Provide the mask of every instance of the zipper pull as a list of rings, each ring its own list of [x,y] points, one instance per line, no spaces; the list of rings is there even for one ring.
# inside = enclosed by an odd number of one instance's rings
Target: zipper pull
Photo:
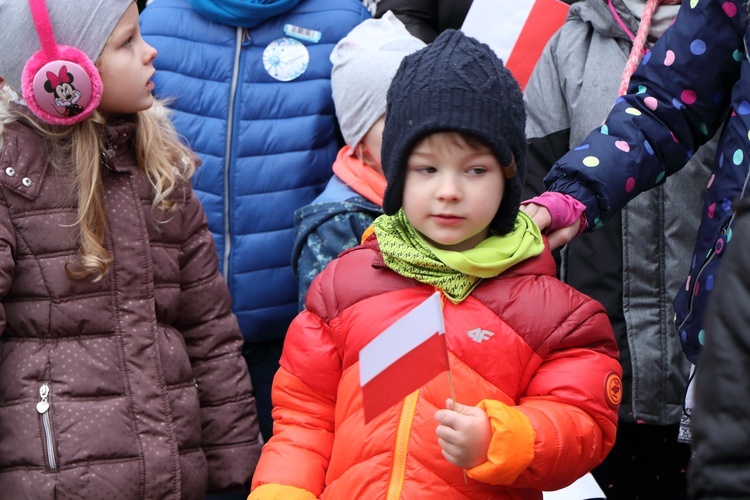
[[[49,408],[49,404],[47,400],[49,393],[49,387],[47,383],[43,383],[39,390],[40,398],[41,396],[41,401],[37,403],[36,408],[39,414],[44,414]]]

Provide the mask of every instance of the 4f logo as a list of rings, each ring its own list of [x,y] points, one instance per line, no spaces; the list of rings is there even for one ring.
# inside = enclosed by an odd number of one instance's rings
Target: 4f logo
[[[478,343],[480,343],[485,340],[489,339],[494,333],[490,331],[484,330],[480,328],[476,328],[467,332],[467,335],[473,340]]]

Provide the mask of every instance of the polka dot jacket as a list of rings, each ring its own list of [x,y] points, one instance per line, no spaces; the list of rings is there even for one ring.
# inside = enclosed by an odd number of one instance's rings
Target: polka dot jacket
[[[704,200],[701,220],[691,265],[684,284],[675,300],[676,323],[684,351],[691,362],[696,363],[706,333],[702,327],[702,317],[721,257],[732,236],[733,203],[745,194],[750,160],[750,65],[746,51],[748,21],[746,0],[685,0],[675,22],[645,56],[631,80],[628,94],[618,100],[602,126],[591,132],[585,140],[556,163],[545,181],[548,189],[570,194],[586,204],[589,229],[598,227],[638,193],[665,182],[666,177],[683,167],[697,149],[723,127],[715,161]]]
[[[111,137],[103,179],[108,229],[105,246],[113,257],[112,270],[99,281],[70,279],[64,267],[76,257],[76,206],[70,195],[68,176],[45,160],[43,139],[20,121],[4,125],[0,165],[0,422],[0,494],[4,498],[95,498],[154,499],[203,498],[206,491],[240,486],[250,478],[260,451],[255,405],[246,365],[240,353],[242,340],[223,279],[217,272],[216,251],[200,204],[188,185],[174,196],[180,207],[168,213],[152,208],[150,182],[136,164],[131,141],[135,129],[132,123],[108,129]]]

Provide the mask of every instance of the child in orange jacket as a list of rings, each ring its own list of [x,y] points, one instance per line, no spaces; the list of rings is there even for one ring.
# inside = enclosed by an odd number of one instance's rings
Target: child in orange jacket
[[[305,309],[290,326],[273,389],[274,437],[265,445],[253,481],[251,500],[331,498],[540,499],[543,491],[564,488],[602,461],[614,443],[621,386],[617,346],[603,306],[556,279],[554,261],[536,224],[518,209],[526,163],[525,110],[519,85],[488,47],[456,31],[446,31],[427,47],[404,58],[388,92],[382,156],[387,182],[382,215],[373,223],[374,232],[364,244],[340,255],[312,282]],[[365,420],[359,350],[439,290],[448,360],[457,403],[452,402],[448,372],[444,372],[384,411]]]

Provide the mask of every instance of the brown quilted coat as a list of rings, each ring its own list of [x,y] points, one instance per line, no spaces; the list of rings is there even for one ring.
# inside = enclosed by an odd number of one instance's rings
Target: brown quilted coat
[[[111,127],[104,180],[108,230],[105,245],[115,259],[110,272],[100,281],[69,279],[64,267],[75,255],[75,205],[68,193],[69,179],[47,162],[41,137],[19,122],[4,125],[0,168],[0,497],[9,499],[118,498],[130,499],[203,498],[206,490],[232,489],[250,480],[261,449],[250,378],[240,351],[242,340],[223,279],[217,271],[217,256],[202,208],[188,185],[175,197],[180,203],[178,210],[167,214],[151,207],[151,184],[136,164],[131,143],[134,127],[131,123]]]

